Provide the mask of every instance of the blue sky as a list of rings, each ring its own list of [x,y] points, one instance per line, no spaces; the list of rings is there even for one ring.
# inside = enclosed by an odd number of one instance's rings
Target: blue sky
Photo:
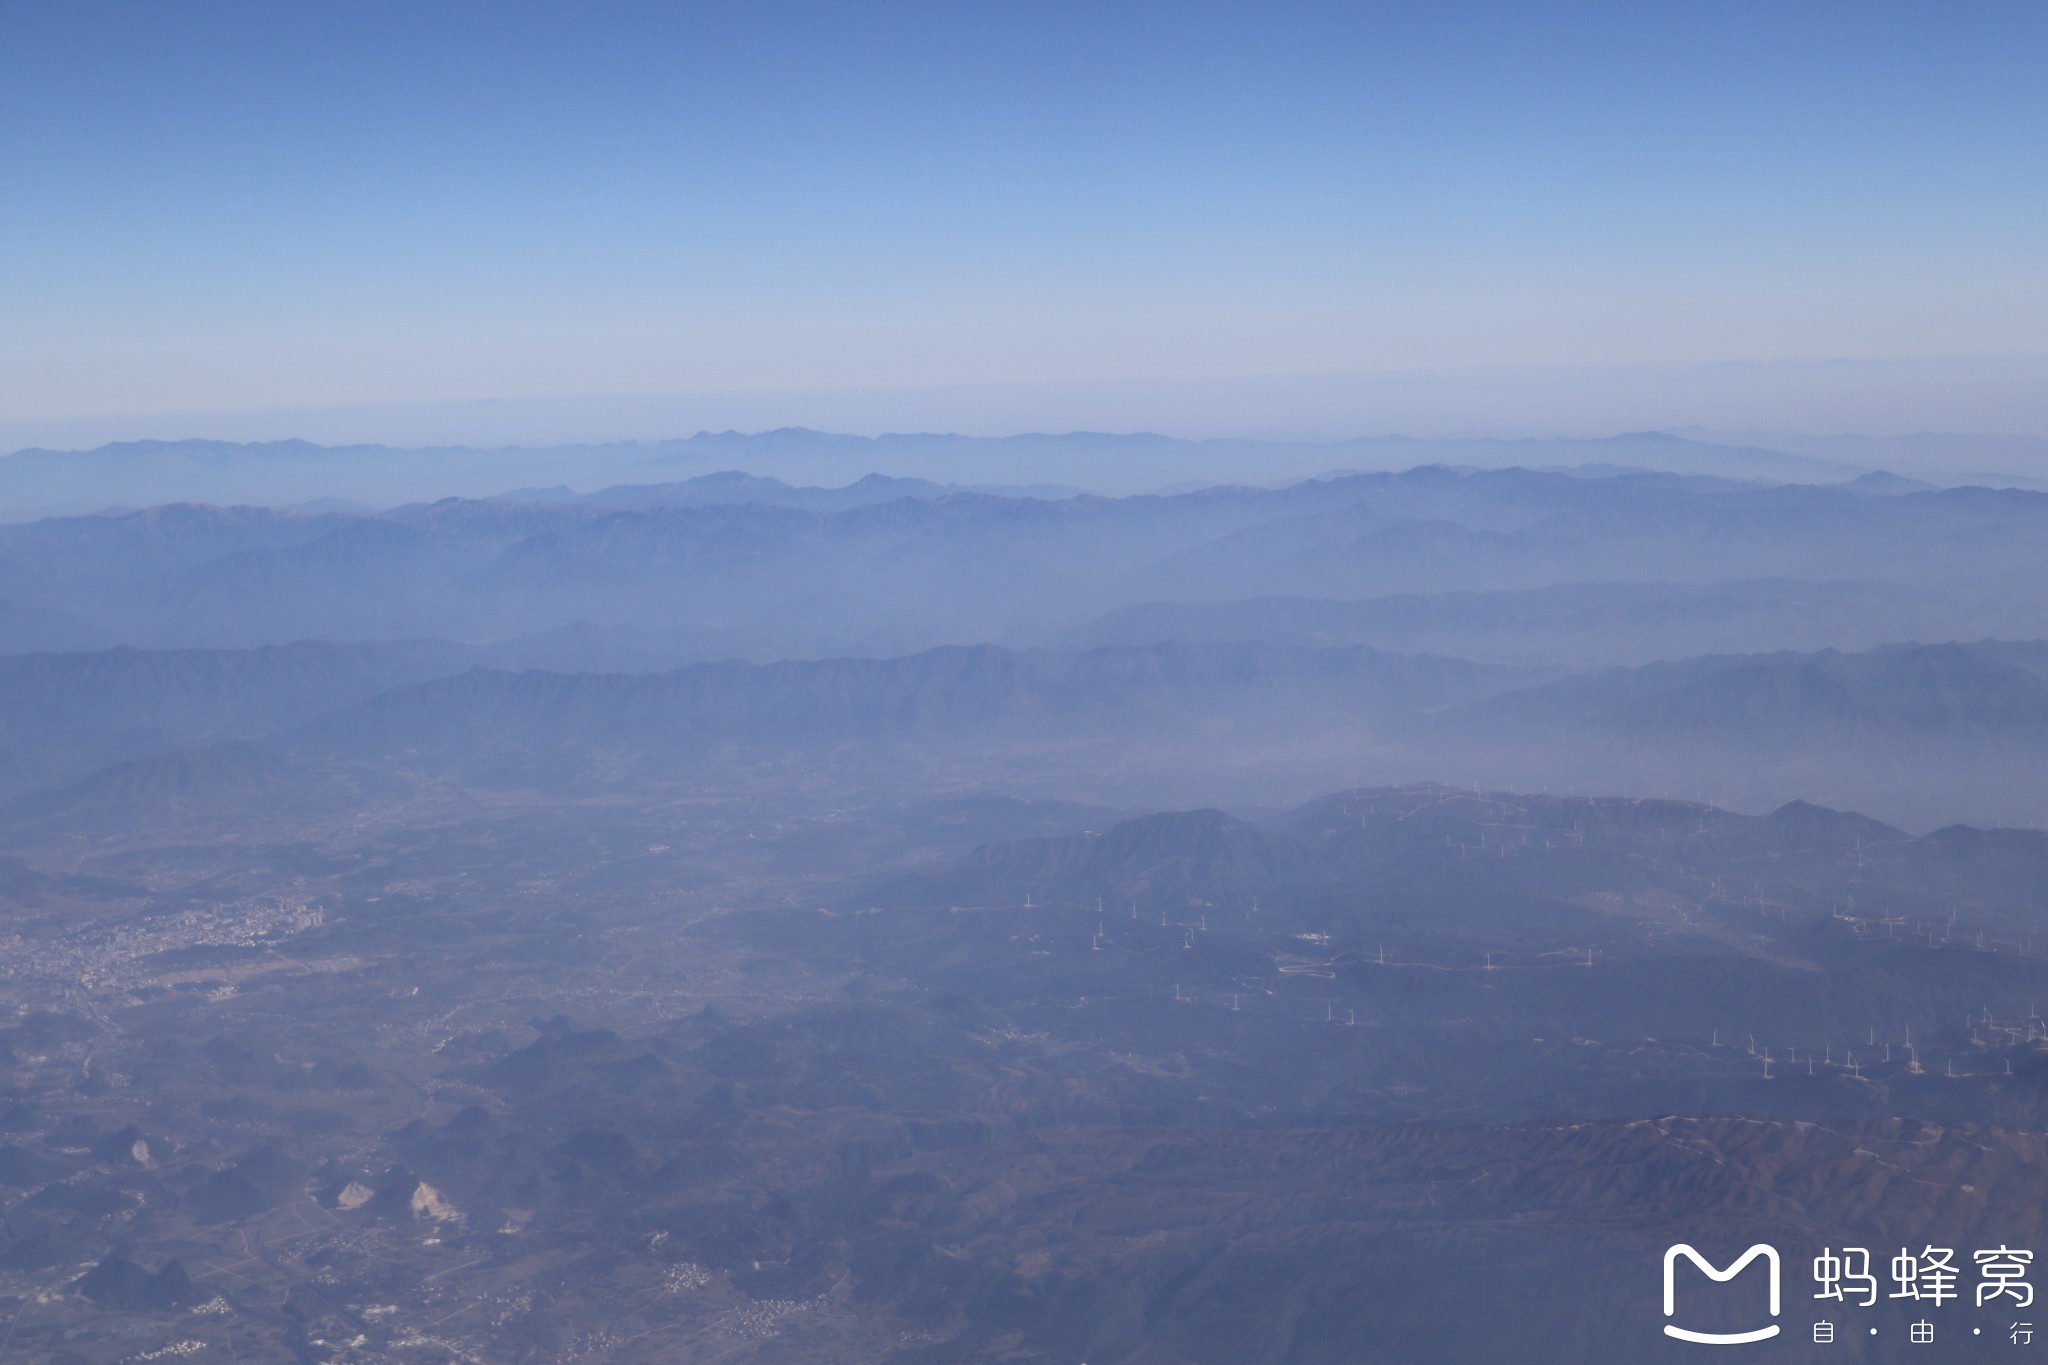
[[[283,3],[53,3],[0,3],[0,419],[671,392],[928,390],[1348,374],[2048,353],[2048,5],[1855,3],[1268,5]]]

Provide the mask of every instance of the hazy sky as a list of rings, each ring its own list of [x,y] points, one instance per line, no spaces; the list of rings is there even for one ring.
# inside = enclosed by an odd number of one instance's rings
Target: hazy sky
[[[1856,358],[2036,356],[2048,351],[2048,5],[1947,3],[1301,4],[477,3],[0,3],[0,420],[590,394],[940,389],[1392,372]],[[1213,426],[1275,425],[1249,411]]]

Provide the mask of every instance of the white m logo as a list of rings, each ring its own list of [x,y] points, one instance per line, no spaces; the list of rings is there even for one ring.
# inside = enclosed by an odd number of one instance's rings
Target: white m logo
[[[1775,1248],[1766,1244],[1754,1244],[1724,1270],[1716,1269],[1689,1244],[1676,1244],[1667,1249],[1663,1259],[1663,1308],[1667,1318],[1675,1314],[1675,1267],[1681,1255],[1689,1260],[1710,1280],[1723,1283],[1733,1279],[1760,1256],[1766,1261],[1769,1273],[1769,1312],[1774,1319],[1780,1312],[1780,1258]],[[1776,1336],[1781,1329],[1775,1324],[1743,1333],[1699,1333],[1667,1324],[1663,1329],[1667,1336],[1686,1341],[1707,1344],[1739,1344],[1761,1341]]]

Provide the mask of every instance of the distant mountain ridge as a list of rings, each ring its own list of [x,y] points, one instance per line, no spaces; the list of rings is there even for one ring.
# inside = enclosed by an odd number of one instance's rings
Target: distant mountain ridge
[[[1504,663],[1602,662],[1629,665],[1702,653],[1743,653],[1747,644],[1764,641],[1783,649],[1863,649],[1901,640],[1965,634],[1975,618],[1991,624],[2002,616],[1905,585],[1873,581],[1819,582],[1778,578],[1705,583],[1581,582],[1542,587],[1413,593],[1349,600],[1295,597],[1151,602],[1123,608],[1061,633],[1060,642],[1075,647],[1172,639],[1199,641],[1254,640],[1287,645],[1367,645],[1392,650],[1430,652]]]
[[[965,493],[1034,498],[1066,498],[1084,495],[1084,489],[1068,486],[963,485],[870,473],[841,488],[797,487],[775,478],[730,469],[671,483],[614,485],[581,495],[564,486],[545,489],[521,489],[498,495],[501,500],[625,508],[681,507],[747,503],[835,511],[905,498],[929,499]]]
[[[988,844],[937,867],[857,893],[849,904],[985,907],[1037,903],[1100,903],[1118,916],[1167,912],[1179,920],[1188,906],[1227,906],[1237,913],[1278,892],[1355,884],[1362,878],[1405,876],[1436,863],[1531,849],[1624,859],[1646,846],[1672,845],[1701,860],[1821,855],[1845,849],[1896,850],[1915,843],[1909,834],[1862,815],[1795,801],[1765,816],[1748,816],[1692,802],[1562,797],[1479,791],[1425,784],[1349,791],[1317,799],[1262,825],[1212,810],[1162,812],[1123,821],[1099,831]],[[2029,855],[2048,867],[2048,837],[2036,836]],[[1956,837],[1945,831],[1927,836],[1927,847],[1938,860],[1938,844]]]
[[[1510,684],[1520,677],[1511,671],[1446,659],[1389,655],[1367,649],[1293,650],[1251,645],[1195,646],[1171,644],[1067,654],[961,645],[888,660],[838,659],[768,664],[709,664],[661,674],[632,676],[474,670],[452,678],[400,688],[294,731],[290,744],[320,752],[510,753],[525,745],[551,752],[567,747],[691,755],[730,746],[891,742],[1057,740],[1086,734],[1143,736],[1202,717],[1236,716],[1247,708],[1280,712],[1283,725],[1346,719],[1367,725]]]
[[[938,433],[895,433],[871,437],[788,428],[757,432],[706,432],[671,440],[526,447],[322,445],[295,439],[246,443],[204,439],[129,441],[87,450],[22,449],[0,458],[0,517],[25,518],[176,501],[294,505],[335,498],[379,506],[451,496],[483,497],[518,488],[672,483],[736,466],[781,480],[837,487],[869,474],[977,485],[1059,484],[1124,495],[1186,482],[1259,482],[1307,478],[1335,468],[1387,469],[1426,462],[1480,467],[1602,465],[1734,478],[1839,482],[1866,472],[1868,467],[1748,444],[1718,443],[1648,431],[1595,439],[1463,440],[1391,436],[1316,443],[1229,438],[1188,440],[1149,433],[1078,432],[988,437]]]
[[[945,643],[1149,643],[1140,612],[1210,641],[1233,610],[1239,638],[1466,654],[1513,662],[1640,662],[1631,633],[1656,642],[1648,657],[1686,657],[1722,649],[1866,647],[1883,639],[2048,634],[2048,607],[2010,585],[2048,578],[2048,496],[2007,490],[1953,489],[1876,496],[1846,488],[1754,487],[1665,475],[1590,477],[1527,470],[1465,471],[1438,466],[1257,488],[1220,485],[1174,496],[1045,498],[958,491],[915,497],[896,484],[833,493],[867,500],[840,507],[722,499],[769,495],[750,481],[703,501],[676,485],[621,491],[628,503],[450,499],[373,514],[186,505],[0,527],[0,601],[25,632],[22,645],[0,636],[0,652],[70,641],[160,647],[246,647],[301,639],[370,640],[416,636],[487,642],[585,627],[702,640],[705,657],[900,656]],[[1376,599],[1381,607],[1307,610],[1290,602]],[[1192,604],[1163,619],[1162,601]]]
[[[355,645],[309,642],[239,651],[146,651],[125,647],[85,653],[0,655],[0,794],[21,791],[82,775],[102,766],[232,739],[253,739],[414,681],[437,677],[470,665],[473,652],[445,641],[417,640]]]
[[[568,780],[643,780],[800,762],[864,763],[905,783],[951,781],[995,762],[1016,782],[1055,781],[1100,803],[1127,804],[1169,790],[1244,791],[1300,792],[1301,784],[1506,773],[1518,786],[1708,792],[1753,808],[1801,797],[1860,804],[1892,820],[1928,826],[2048,795],[2048,642],[1998,641],[1698,658],[1603,670],[1527,669],[1357,647],[1175,641],[1068,651],[954,645],[893,657],[709,663],[624,673],[530,667],[633,644],[542,636],[492,647],[424,640],[365,645],[308,644],[243,651],[117,651],[0,657],[0,749],[8,758],[1,795],[66,786],[101,768],[238,740],[257,741],[291,761],[372,771],[415,770],[434,781],[530,787]]]
[[[1715,657],[1652,664],[1552,682],[1487,705],[1490,719],[1591,726],[1633,734],[1720,735],[1729,742],[1762,745],[1814,739],[1900,741],[1929,736],[1970,739],[1993,745],[2048,743],[2048,678],[2039,648],[1989,641],[1976,644],[1894,645],[1849,655],[1835,651]]]

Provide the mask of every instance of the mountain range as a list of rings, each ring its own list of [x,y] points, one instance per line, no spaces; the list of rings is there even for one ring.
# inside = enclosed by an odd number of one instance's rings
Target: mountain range
[[[2048,805],[2048,642],[1994,641],[1694,658],[1607,669],[1531,669],[1351,646],[1173,642],[1060,651],[948,646],[896,658],[707,663],[660,671],[595,673],[522,666],[560,650],[559,640],[480,646],[417,640],[355,645],[309,643],[244,650],[104,651],[0,657],[0,736],[7,796],[69,786],[101,768],[232,742],[258,744],[276,760],[356,771],[408,771],[437,780],[537,791],[562,781],[638,784],[740,779],[781,764],[865,765],[877,784],[952,784],[997,761],[1014,782],[1129,807],[1180,792],[1246,805],[1299,799],[1334,780],[1509,776],[1523,789],[1605,787],[1671,794],[1734,793],[1737,807],[1762,808],[1803,797],[1853,804],[1910,827],[1930,828],[1968,815],[1996,822]]]
[[[932,433],[868,437],[786,428],[754,433],[704,432],[682,439],[563,446],[401,448],[377,445],[323,446],[297,439],[247,443],[200,439],[130,441],[84,450],[23,449],[0,458],[0,519],[23,519],[178,501],[296,505],[326,500],[370,506],[572,485],[585,491],[626,484],[671,486],[741,467],[766,478],[839,486],[878,470],[937,485],[1065,485],[1121,495],[1195,483],[1291,481],[1341,469],[1383,470],[1438,463],[1479,467],[1587,465],[1782,481],[1841,482],[1873,468],[1852,450],[1822,457],[1750,442],[1646,432],[1594,439],[1516,440],[1431,440],[1397,436],[1326,442],[1233,439],[1187,440],[1147,433],[1028,434],[996,438]],[[779,496],[763,488],[760,501]]]
[[[970,452],[933,437],[958,483],[908,470],[828,487],[729,467],[721,439],[576,492],[522,466],[512,495],[302,508],[185,503],[0,526],[0,987],[22,1006],[0,1021],[0,1292],[16,1302],[14,1353],[74,1362],[189,1349],[262,1360],[435,1350],[465,1358],[1232,1361],[1664,1359],[1657,1256],[1683,1238],[1718,1259],[1768,1239],[1796,1271],[1827,1246],[2026,1244],[2039,1233],[2048,1088],[2042,887],[2048,810],[2048,498],[1871,476],[1805,485],[1617,468],[1424,468],[1118,497],[1070,494],[1059,460],[1202,453],[1056,437]],[[757,446],[800,460],[868,461],[880,446],[785,432]],[[1859,1317],[1907,1352],[1904,1304]],[[1793,1344],[1821,1311],[1790,1290]]]
[[[1901,639],[2048,635],[2038,596],[2016,589],[2048,573],[2048,496],[2015,490],[1949,489],[1876,496],[1847,487],[1748,486],[1701,477],[1432,468],[1311,480],[1277,488],[1217,487],[1167,497],[1054,497],[882,487],[853,505],[725,480],[752,502],[679,498],[658,486],[589,499],[454,499],[373,513],[184,505],[0,527],[0,619],[9,653],[123,643],[160,649],[434,637],[479,644],[587,630],[655,643],[665,661],[903,655],[942,644],[1067,645],[1228,638],[1377,647],[1566,665],[1780,648],[1859,647]]]

